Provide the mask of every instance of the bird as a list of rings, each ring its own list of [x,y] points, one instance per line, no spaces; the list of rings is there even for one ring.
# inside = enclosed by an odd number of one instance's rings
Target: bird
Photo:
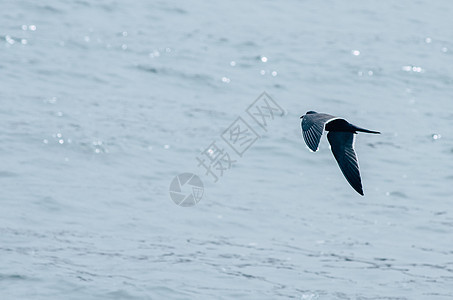
[[[301,121],[302,136],[309,149],[313,152],[317,152],[323,131],[328,131],[327,138],[329,142],[331,150],[344,176],[353,189],[363,196],[364,196],[357,157],[354,148],[354,135],[358,132],[362,132],[376,134],[380,134],[380,132],[361,128],[350,123],[344,119],[325,113],[319,113],[315,111],[309,111],[300,117]]]

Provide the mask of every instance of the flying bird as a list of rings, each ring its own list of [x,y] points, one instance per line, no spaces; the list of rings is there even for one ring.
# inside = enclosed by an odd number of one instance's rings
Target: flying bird
[[[302,135],[309,149],[316,153],[323,131],[328,131],[327,138],[330,144],[332,152],[344,176],[349,183],[360,195],[364,196],[361,180],[358,162],[356,154],[354,150],[354,135],[358,132],[363,132],[367,133],[380,134],[380,132],[365,129],[355,126],[344,119],[323,113],[318,113],[314,111],[308,111],[305,115],[301,116]]]

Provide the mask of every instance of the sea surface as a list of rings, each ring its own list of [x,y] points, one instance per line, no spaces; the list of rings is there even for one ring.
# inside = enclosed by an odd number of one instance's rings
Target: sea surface
[[[0,299],[428,299],[453,299],[453,3],[449,1],[137,1],[59,1],[3,0],[0,4]],[[380,135],[358,133],[355,145],[360,165],[365,197],[354,192],[341,173],[323,136],[318,153],[309,152],[300,134],[300,116],[309,110],[330,113],[365,128],[382,131]],[[180,194],[196,192],[198,204],[188,207],[176,205],[168,191],[175,176],[186,173],[197,175],[204,188],[184,184]],[[233,132],[241,128],[249,133],[234,152]],[[221,158],[224,170],[209,162]]]

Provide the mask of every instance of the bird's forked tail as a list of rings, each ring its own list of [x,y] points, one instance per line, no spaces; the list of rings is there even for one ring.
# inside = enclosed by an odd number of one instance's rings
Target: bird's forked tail
[[[354,127],[355,131],[369,133],[376,134],[380,134],[380,132],[376,131],[374,131],[358,127],[354,125],[355,129]]]

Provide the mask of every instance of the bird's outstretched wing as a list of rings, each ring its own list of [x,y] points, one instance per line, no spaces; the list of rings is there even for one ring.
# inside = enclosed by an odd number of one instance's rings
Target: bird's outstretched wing
[[[361,179],[360,175],[358,162],[353,146],[354,134],[350,132],[340,132],[330,131],[327,135],[328,140],[331,146],[332,153],[337,161],[340,168],[345,177],[349,183],[359,194],[364,195],[362,187]]]
[[[315,113],[311,114],[307,114],[303,116],[301,124],[302,130],[302,134],[305,142],[311,151],[317,152],[319,144],[324,129],[325,123],[330,120],[335,119],[334,116],[322,113]]]

